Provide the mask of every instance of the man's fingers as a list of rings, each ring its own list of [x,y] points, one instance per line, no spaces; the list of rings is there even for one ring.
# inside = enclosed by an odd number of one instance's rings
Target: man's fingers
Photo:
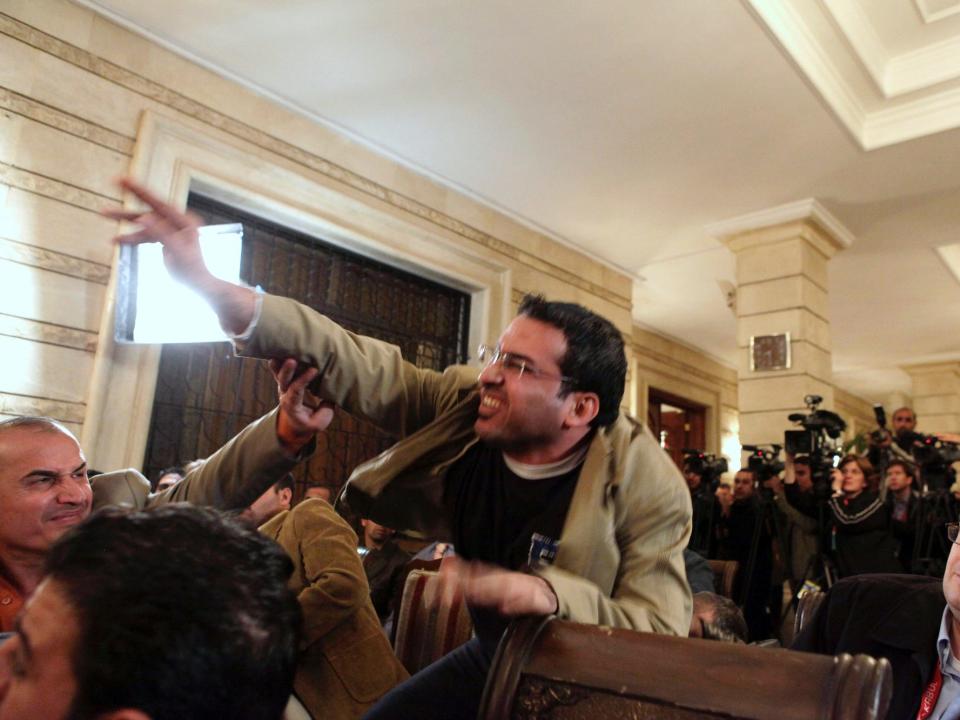
[[[145,187],[128,177],[125,177],[118,180],[118,185],[124,190],[128,191],[148,205],[155,211],[163,215],[180,215],[181,213]]]
[[[132,211],[105,209],[100,209],[99,214],[107,218],[119,221],[132,222],[137,222],[139,218],[145,215],[145,211]]]
[[[287,358],[282,363],[276,375],[277,380],[281,393],[286,393],[291,390],[296,394],[301,394],[305,384],[296,385],[297,379],[294,377],[297,369],[297,361],[292,358]],[[302,374],[301,378],[309,373],[309,370]]]
[[[158,242],[157,234],[148,228],[130,233],[118,235],[114,237],[114,243],[124,245],[135,245]]]

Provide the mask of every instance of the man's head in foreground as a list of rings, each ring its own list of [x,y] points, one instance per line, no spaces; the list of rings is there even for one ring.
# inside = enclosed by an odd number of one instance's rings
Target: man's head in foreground
[[[227,718],[275,720],[281,715],[291,691],[300,619],[299,606],[286,584],[293,565],[283,550],[241,521],[228,520],[212,510],[173,504],[145,512],[101,511],[67,534],[48,552],[44,579],[20,616],[16,635],[0,647],[0,720],[18,720],[43,717],[49,720]]]
[[[496,348],[487,349],[483,362],[487,363],[480,376],[481,398],[475,429],[481,439],[529,462],[545,462],[563,455],[593,428],[611,425],[617,418],[626,375],[626,362],[621,334],[611,322],[574,303],[549,302],[539,295],[527,295],[521,302],[517,316],[502,334]]]
[[[0,422],[0,558],[11,564],[11,556],[43,555],[66,530],[84,520],[91,512],[92,493],[86,470],[86,461],[78,442],[69,430],[49,418],[21,417]]]

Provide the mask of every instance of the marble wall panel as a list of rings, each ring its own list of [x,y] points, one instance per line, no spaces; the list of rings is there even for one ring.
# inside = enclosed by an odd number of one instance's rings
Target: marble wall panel
[[[84,403],[88,379],[92,370],[94,355],[90,352],[0,335],[0,355],[3,359],[4,372],[0,376],[0,392],[15,395],[76,403]]]
[[[104,285],[46,270],[0,259],[0,275],[4,283],[4,292],[0,294],[0,313],[92,332],[98,332],[106,289]]]

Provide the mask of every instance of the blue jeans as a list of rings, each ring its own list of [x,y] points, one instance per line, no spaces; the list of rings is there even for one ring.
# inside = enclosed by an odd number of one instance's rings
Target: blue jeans
[[[363,716],[363,720],[456,720],[476,718],[486,679],[496,648],[496,642],[484,642],[475,637],[469,641],[391,690]]]

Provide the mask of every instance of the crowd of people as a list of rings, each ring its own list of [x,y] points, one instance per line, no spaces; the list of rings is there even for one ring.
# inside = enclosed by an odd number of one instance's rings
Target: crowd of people
[[[709,469],[698,454],[688,455],[683,470],[691,495],[693,511],[692,549],[708,558],[738,562],[740,569],[735,595],[743,606],[753,640],[779,635],[784,581],[789,585],[788,596],[796,597],[805,586],[827,588],[840,578],[877,573],[942,574],[950,548],[941,527],[957,520],[957,500],[949,490],[932,490],[922,482],[924,449],[915,430],[917,417],[910,408],[899,408],[893,415],[893,433],[874,433],[864,454],[837,455],[834,467],[816,467],[818,459],[787,452],[781,467],[769,462],[737,470],[731,485],[709,480]]]
[[[819,500],[809,458],[789,456],[784,475],[760,479],[748,468],[737,473],[732,487],[713,488],[691,463],[681,474],[646,428],[620,412],[627,367],[621,334],[608,320],[580,306],[527,295],[495,346],[481,349],[482,370],[454,366],[442,372],[417,369],[392,345],[350,333],[307,306],[220,280],[208,272],[199,249],[196,218],[181,213],[131,181],[122,182],[148,209],[105,213],[139,226],[118,243],[161,242],[170,273],[208,299],[240,355],[269,361],[278,385],[278,405],[205,460],[165,472],[154,487],[135,469],[88,476],[84,451],[68,429],[49,418],[21,417],[0,424],[0,720],[108,718],[134,720],[177,718],[475,718],[496,647],[512,618],[534,615],[641,631],[743,642],[768,638],[776,630],[771,600],[784,572],[799,586],[825,553],[823,535],[830,537],[829,555],[839,575],[910,569],[917,518],[916,471],[904,458],[886,462],[883,493],[868,459],[851,455],[840,461],[831,497]],[[430,540],[420,557],[443,558],[439,576],[447,592],[465,598],[475,637],[411,677],[391,650],[389,627],[402,570],[411,557],[394,542],[397,530]],[[400,438],[394,446],[354,470],[334,506],[321,491],[294,504],[291,471],[310,456],[339,406]],[[741,562],[734,600],[719,596],[702,555]],[[837,652],[824,633],[806,638],[806,650]],[[953,634],[951,608],[960,608],[960,589],[948,595],[942,623]],[[361,519],[353,528],[342,515]]]

